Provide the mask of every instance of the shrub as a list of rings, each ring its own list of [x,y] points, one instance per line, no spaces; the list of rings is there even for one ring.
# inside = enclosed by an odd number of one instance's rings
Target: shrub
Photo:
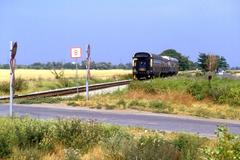
[[[70,87],[74,86],[74,84],[70,79],[64,78],[59,78],[61,79],[57,79],[59,84],[58,86],[59,88]]]
[[[139,152],[132,152],[130,149],[130,154],[128,151],[127,159],[140,159],[149,160],[147,159],[156,160],[160,159],[165,160],[178,160],[180,157],[180,155],[178,151],[172,144],[158,136],[143,136],[138,140],[137,147],[137,151]]]
[[[105,142],[104,143],[104,147],[106,151],[107,155],[111,159],[117,159],[121,160],[134,159],[149,160],[147,159],[156,160],[160,159],[165,160],[177,160],[180,158],[180,154],[178,150],[170,143],[162,139],[161,137],[157,136],[142,136],[139,138],[131,136],[128,134],[124,132],[117,132],[116,134],[111,137]]]
[[[226,103],[235,106],[240,106],[240,85],[239,81],[234,80],[222,79],[217,79],[212,83],[212,87],[209,92],[209,96],[215,101],[219,103]]]
[[[217,134],[217,142],[215,146],[213,147],[208,147],[203,149],[204,157],[207,160],[240,160],[240,136],[238,135],[236,135],[230,134],[226,128],[221,126],[222,127],[218,127]]]
[[[0,83],[0,92],[7,93],[9,93],[10,88],[9,87],[9,82],[4,81]]]
[[[26,118],[22,118],[24,119],[20,119],[17,121],[17,125],[14,126],[15,130],[16,140],[16,144],[21,148],[29,148],[38,146],[42,140],[43,140],[45,135],[48,134],[49,130],[49,126],[45,123],[40,121],[35,120]]]
[[[121,107],[126,108],[127,103],[126,102],[124,99],[120,99],[117,103],[118,106]]]
[[[0,160],[1,158],[5,158],[7,157],[12,153],[12,149],[7,135],[0,132]]]
[[[207,82],[203,81],[195,81],[191,83],[190,83],[187,88],[187,91],[192,95],[198,100],[201,100],[205,98],[208,94],[208,87]]]
[[[14,87],[15,91],[21,91],[29,89],[28,88],[28,82],[22,78],[21,77],[17,77],[15,80],[15,86]]]
[[[85,153],[92,147],[98,143],[103,135],[104,131],[100,124],[98,124],[92,121],[87,122],[89,123],[83,123],[81,120],[75,119],[67,120],[59,120],[55,125],[55,132],[57,141],[58,141],[67,147],[70,147],[74,149],[80,149],[80,153]]]
[[[178,149],[181,154],[181,159],[186,160],[196,160],[200,159],[201,155],[200,149],[202,145],[203,145],[206,140],[205,139],[190,135],[182,134],[180,134],[173,142],[174,146]]]
[[[125,132],[119,130],[113,134],[104,141],[103,146],[105,150],[106,153],[110,159],[126,159],[125,156],[126,156],[125,153],[131,148],[133,144],[131,143],[134,143],[133,139],[134,138]]]

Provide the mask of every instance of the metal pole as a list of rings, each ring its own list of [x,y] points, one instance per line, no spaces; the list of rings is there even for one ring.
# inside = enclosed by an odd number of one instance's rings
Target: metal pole
[[[86,99],[89,100],[89,92],[88,79],[88,61],[86,64]]]
[[[10,100],[9,109],[9,113],[10,117],[12,117],[13,109],[13,82],[14,74],[13,69],[11,63],[10,64]],[[12,50],[13,46],[13,42],[11,40],[10,43],[10,60],[11,58]]]
[[[76,75],[77,89],[77,95],[79,92],[79,88],[78,90],[79,85],[78,81],[79,83],[78,78],[78,69],[77,58],[75,59],[76,61],[75,60],[76,66]]]
[[[87,54],[86,69],[86,99],[89,100],[89,88],[88,84],[89,74],[90,64],[89,66],[90,54],[90,46],[88,43],[87,50]]]

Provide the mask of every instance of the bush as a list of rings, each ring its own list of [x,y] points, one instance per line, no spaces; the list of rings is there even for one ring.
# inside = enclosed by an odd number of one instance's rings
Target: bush
[[[28,82],[20,77],[19,77],[15,79],[15,83],[14,87],[15,91],[20,91],[27,90],[28,88]],[[10,89],[10,86],[9,82],[5,81],[4,81],[0,83],[0,91],[4,93],[9,93]]]
[[[28,119],[22,118],[24,119],[20,119],[17,121],[17,125],[14,126],[15,130],[14,130],[16,137],[16,144],[21,148],[29,148],[38,146],[42,140],[43,140],[45,135],[48,134],[49,130],[49,126],[46,123],[39,121],[31,119],[26,118]]]
[[[207,82],[203,81],[195,81],[191,83],[190,83],[187,88],[187,91],[192,95],[198,100],[201,100],[205,98],[208,94],[208,86]]]
[[[212,83],[212,87],[209,92],[209,96],[215,101],[219,103],[226,103],[235,106],[240,106],[240,85],[239,81],[235,80],[221,79],[217,79]]]
[[[139,138],[137,138],[123,132],[117,132],[114,136],[110,137],[105,143],[104,141],[104,146],[108,156],[111,159],[127,160],[129,159],[150,160],[148,159],[155,160],[160,160],[158,159],[167,160],[177,160],[180,158],[180,154],[176,148],[170,143],[157,136],[142,136]]]
[[[204,157],[204,159],[209,160],[240,160],[240,136],[238,135],[234,135],[229,133],[227,129],[224,127],[219,127],[217,131],[217,142],[215,146],[213,147],[208,147],[203,149]]]
[[[70,147],[74,149],[80,149],[81,154],[82,153],[86,153],[90,148],[99,143],[104,134],[103,127],[101,127],[101,125],[96,123],[92,121],[87,122],[89,123],[84,123],[80,120],[76,119],[72,119],[70,120],[59,120],[55,125],[55,132],[57,141],[67,147]]]
[[[21,91],[29,89],[28,88],[28,82],[22,78],[20,77],[19,77],[15,79],[15,86],[14,87],[15,91]]]
[[[115,132],[103,142],[103,146],[105,150],[105,151],[110,159],[117,159],[121,160],[122,159],[126,159],[125,157],[126,152],[132,147],[134,142],[133,137],[128,134],[127,133],[120,130],[116,131],[118,132]]]
[[[201,155],[200,149],[203,144],[204,144],[205,140],[202,138],[197,137],[195,136],[183,134],[180,134],[173,142],[174,146],[178,149],[181,154],[181,159],[186,160],[196,160],[200,159]]]
[[[131,150],[129,151],[127,155],[127,159],[138,159],[149,160],[147,159],[156,160],[160,159],[163,160],[177,160],[180,158],[180,154],[178,151],[172,144],[158,136],[143,136],[138,140],[137,147],[137,152],[135,152],[135,149],[131,151]]]
[[[126,108],[127,103],[126,102],[124,99],[120,99],[117,103],[118,106],[121,107]]]
[[[61,88],[70,87],[77,86],[77,85],[73,83],[74,82],[69,79],[65,78],[59,78],[61,79],[57,79],[59,84],[58,87]]]
[[[9,83],[9,82],[4,81],[0,83],[0,92],[7,93],[9,93],[10,88]]]
[[[7,135],[0,132],[0,160],[1,158],[5,158],[7,157],[12,153],[12,149]]]

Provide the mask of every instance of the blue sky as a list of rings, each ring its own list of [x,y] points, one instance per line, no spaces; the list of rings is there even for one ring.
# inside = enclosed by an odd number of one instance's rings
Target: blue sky
[[[87,44],[91,43],[92,59],[96,61],[106,61],[114,63],[123,63],[130,62],[133,53],[139,51],[147,51],[155,53],[160,53],[166,49],[173,48],[185,55],[190,57],[191,60],[196,61],[199,52],[213,53],[224,56],[228,61],[231,66],[240,66],[240,0],[200,0],[196,1],[192,0],[120,0],[116,1],[110,0],[37,0],[0,0],[0,64],[8,63],[9,55],[9,41],[14,40],[18,41],[19,45],[17,56],[17,63],[22,64],[27,64],[35,62],[43,62],[54,61],[71,62],[70,53],[70,47],[80,46],[85,50]]]

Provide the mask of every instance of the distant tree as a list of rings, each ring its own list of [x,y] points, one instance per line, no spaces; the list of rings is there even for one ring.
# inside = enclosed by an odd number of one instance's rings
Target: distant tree
[[[43,69],[43,65],[44,66],[42,63],[38,62],[31,64],[31,68],[34,69]]]
[[[217,70],[218,66],[218,56],[216,55],[209,54],[206,61],[208,69],[208,71],[214,72],[213,71]]]
[[[204,53],[200,53],[199,56],[198,61],[198,65],[201,70],[205,72],[208,71],[207,61],[208,57],[208,55]]]
[[[221,56],[219,57],[218,55],[218,70],[219,68],[222,69],[227,70],[225,69],[229,68],[229,65],[226,60],[223,56]]]
[[[166,56],[168,56],[178,59],[179,63],[179,70],[189,70],[194,68],[192,68],[193,66],[193,62],[189,60],[189,58],[185,56],[184,56],[180,53],[173,49],[169,49],[164,51],[159,55]]]
[[[17,65],[17,68],[32,69],[44,69],[53,70],[70,69],[74,69],[76,68],[76,64],[74,63],[69,62],[65,63],[59,62],[49,62],[45,63],[37,62],[32,64],[26,65]],[[113,64],[109,62],[99,62],[91,61],[91,69],[131,69],[132,67],[131,63],[130,63],[122,64],[124,63],[117,64]],[[86,60],[80,61],[82,62],[77,63],[78,70],[79,69],[86,69]],[[0,68],[3,69],[9,69],[9,64],[0,64]]]
[[[205,72],[212,71],[218,71],[220,69],[227,69],[229,66],[226,60],[223,56],[216,55],[203,53],[200,53],[199,56],[198,60],[198,64],[201,70]]]
[[[127,63],[125,64],[126,68],[127,69],[131,69],[132,67],[132,63]]]
[[[0,64],[0,68],[3,69],[9,69],[9,64],[2,64],[1,66]]]

